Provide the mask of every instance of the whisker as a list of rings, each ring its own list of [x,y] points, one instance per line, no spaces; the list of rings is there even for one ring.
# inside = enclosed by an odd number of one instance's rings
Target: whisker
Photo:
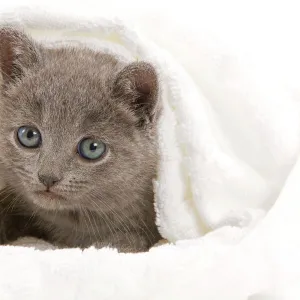
[[[83,215],[83,219],[85,223],[87,228],[89,228],[89,224],[87,223],[86,216],[86,211],[83,206],[82,208],[81,206],[81,210],[83,214],[82,217]],[[88,230],[89,235],[91,242],[93,239],[92,238],[91,231]]]
[[[123,228],[125,234],[128,233],[130,233],[132,231],[127,224],[123,221],[118,213],[118,212],[113,209],[112,208],[109,204],[105,202],[100,199],[97,200],[101,202],[101,205],[105,206],[113,215],[117,220],[122,227],[122,230]],[[122,212],[121,212],[124,217],[129,221],[130,225],[133,225],[128,217]],[[132,247],[134,244],[134,242],[131,237],[131,241],[128,242],[131,244]],[[105,215],[105,213],[102,214]],[[133,227],[134,229],[134,226]],[[130,235],[129,236],[130,238]]]
[[[100,217],[102,217],[101,219],[104,221],[113,237],[115,236],[116,232],[111,222],[105,213],[102,213]],[[101,209],[97,203],[91,199],[93,207],[100,211],[101,211]]]

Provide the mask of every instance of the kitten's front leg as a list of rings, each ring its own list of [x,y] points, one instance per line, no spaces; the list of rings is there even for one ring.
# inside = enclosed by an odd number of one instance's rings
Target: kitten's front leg
[[[22,231],[19,227],[20,223],[17,217],[8,213],[5,210],[0,212],[0,245],[4,245],[9,243],[17,239],[22,236]]]
[[[16,196],[12,193],[9,192],[5,190],[0,191],[0,241],[1,245],[9,243],[16,240],[20,237],[25,236],[29,227],[31,218],[25,215],[24,209],[18,205],[18,202],[16,202]]]
[[[9,242],[9,238],[10,232],[9,231],[13,230],[12,218],[8,212],[8,205],[5,197],[7,197],[4,191],[0,191],[0,193],[4,193],[4,196],[0,198],[0,245],[3,245],[8,243]]]
[[[0,245],[3,245],[7,243],[7,228],[5,220],[5,215],[4,217],[1,211],[0,214]]]
[[[121,234],[116,234],[107,241],[103,241],[97,242],[93,245],[98,249],[107,247],[112,248],[116,248],[119,252],[126,253],[135,253],[148,251],[151,246],[148,239],[137,233],[119,233]]]

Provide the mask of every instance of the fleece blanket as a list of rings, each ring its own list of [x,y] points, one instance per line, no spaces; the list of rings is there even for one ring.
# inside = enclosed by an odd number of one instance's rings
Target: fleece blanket
[[[160,165],[154,185],[158,227],[163,237],[176,245],[164,245],[142,254],[118,254],[114,249],[55,250],[45,243],[28,239],[17,242],[14,246],[0,247],[0,299],[83,299],[185,299],[261,299],[278,295],[285,296],[297,293],[299,276],[298,238],[294,233],[299,212],[297,201],[299,194],[297,179],[300,175],[300,163],[291,171],[297,159],[300,142],[299,104],[296,95],[290,95],[282,81],[266,68],[246,58],[248,54],[228,45],[224,40],[211,38],[214,34],[200,27],[186,27],[180,22],[175,26],[175,19],[164,17],[147,18],[127,16],[116,19],[105,9],[101,12],[84,11],[73,13],[71,8],[62,6],[63,13],[55,9],[37,9],[33,7],[6,9],[0,10],[0,23],[23,27],[37,39],[50,44],[57,41],[83,43],[88,46],[123,55],[130,59],[150,60],[157,68],[162,82],[164,111],[160,126]],[[159,32],[152,30],[153,22],[160,28]],[[271,211],[262,219],[272,206]]]

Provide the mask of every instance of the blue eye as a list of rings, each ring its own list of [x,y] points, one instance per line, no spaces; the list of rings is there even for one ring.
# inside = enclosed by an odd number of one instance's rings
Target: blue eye
[[[19,128],[17,132],[17,136],[18,140],[22,146],[29,148],[36,148],[40,146],[41,142],[41,135],[39,131],[39,130],[34,127],[28,126],[23,126]]]
[[[86,138],[79,143],[78,148],[78,152],[80,155],[82,157],[88,160],[94,160],[98,159],[105,154],[106,150],[106,145],[102,141],[93,139],[91,138]]]

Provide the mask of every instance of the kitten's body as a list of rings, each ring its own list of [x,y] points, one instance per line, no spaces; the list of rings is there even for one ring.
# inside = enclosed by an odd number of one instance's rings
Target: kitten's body
[[[113,246],[122,251],[144,251],[158,241],[159,235],[155,224],[154,201],[152,181],[155,176],[158,157],[157,152],[157,135],[156,128],[160,110],[157,79],[154,69],[147,63],[134,63],[126,66],[115,57],[85,49],[66,48],[56,49],[48,49],[36,44],[24,35],[11,29],[0,29],[0,65],[3,79],[0,100],[0,152],[1,171],[7,187],[2,196],[0,217],[2,224],[1,229],[2,242],[10,241],[20,236],[29,235],[44,239],[61,247]],[[105,141],[109,149],[104,158],[95,162],[85,161],[76,154],[76,144],[85,136],[92,136]],[[37,149],[23,149],[16,141],[16,128],[26,125],[34,126],[38,128],[42,136],[42,145]],[[60,176],[60,181],[52,187],[50,193],[46,192],[38,178],[40,171],[49,176]]]
[[[154,216],[152,206],[147,206],[143,210],[128,208],[121,212],[117,210],[111,213],[107,212],[103,213],[86,210],[84,213],[76,210],[63,212],[55,211],[56,212],[41,210],[37,211],[35,207],[29,207],[20,202],[26,200],[19,198],[16,205],[16,195],[5,190],[2,195],[2,199],[7,198],[5,201],[1,201],[0,228],[0,240],[2,244],[10,243],[21,237],[30,236],[50,242],[54,245],[62,248],[69,247],[76,247],[85,248],[90,246],[94,246],[99,248],[109,246],[116,248],[123,252],[132,252],[145,251],[151,246],[159,240],[159,235],[153,222]]]

